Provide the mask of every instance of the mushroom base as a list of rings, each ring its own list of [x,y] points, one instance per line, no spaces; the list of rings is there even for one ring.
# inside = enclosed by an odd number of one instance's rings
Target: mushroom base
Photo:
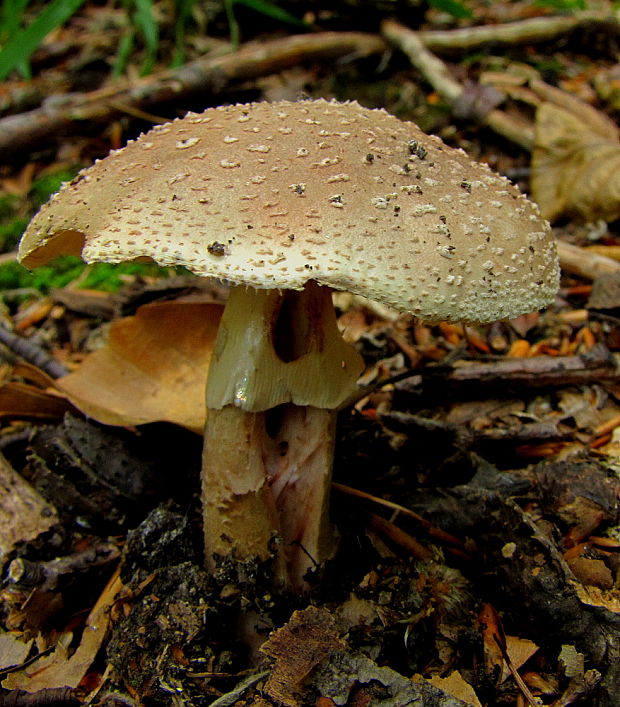
[[[309,282],[303,291],[259,291],[241,287],[233,287],[221,323],[210,368],[207,395],[208,414],[203,459],[203,497],[206,562],[213,569],[221,557],[243,562],[256,558],[260,561],[273,560],[277,582],[303,590],[306,571],[322,564],[335,550],[335,537],[328,520],[328,501],[332,467],[336,410],[354,394],[364,362],[354,349],[343,341],[338,330],[329,288]]]
[[[328,519],[329,490],[331,479],[336,412],[286,404],[265,412],[249,413],[232,406],[210,412],[205,436],[203,490],[205,546],[208,566],[215,569],[219,559],[230,558],[242,562],[255,559],[262,562],[272,560],[277,583],[299,590],[305,586],[304,575],[331,557],[336,547],[335,535]]]

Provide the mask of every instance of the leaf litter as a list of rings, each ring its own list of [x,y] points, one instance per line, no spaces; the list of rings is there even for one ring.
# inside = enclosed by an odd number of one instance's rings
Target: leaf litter
[[[59,699],[60,703],[143,704],[335,705],[482,704],[615,705],[619,688],[618,499],[620,322],[613,282],[587,279],[594,270],[592,244],[607,258],[617,246],[617,208],[610,169],[617,152],[617,130],[605,121],[551,103],[548,92],[528,105],[539,113],[533,170],[544,169],[541,204],[559,224],[556,233],[576,248],[579,269],[567,270],[556,307],[546,314],[478,328],[426,324],[341,298],[341,326],[366,358],[365,393],[341,418],[332,516],[341,531],[341,552],[306,598],[274,594],[260,566],[231,567],[216,577],[202,569],[198,501],[199,435],[204,423],[203,390],[220,304],[185,301],[171,282],[156,285],[129,274],[132,298],[65,290],[29,310],[14,299],[2,319],[71,371],[66,376],[50,376],[12,360],[2,366],[0,444],[6,456],[6,477],[17,480],[7,508],[0,502],[5,581],[2,588],[1,681],[16,699]],[[524,157],[501,151],[433,108],[439,99],[419,89],[419,76],[398,67],[404,111],[509,172],[523,170]],[[533,69],[507,104],[494,94],[493,107],[521,119],[542,72],[547,79],[571,66],[564,52],[556,66]],[[479,22],[530,18],[524,3],[475,4]],[[35,162],[2,174],[4,192],[26,194],[42,170]],[[295,76],[292,84],[330,93],[334,78],[316,65]],[[72,78],[86,51],[105,56],[109,41],[92,37],[66,64]],[[591,101],[587,78],[555,76],[563,89]],[[116,145],[124,128],[119,120],[94,141]],[[71,146],[72,163],[94,150],[91,137]],[[343,70],[359,98],[361,71],[352,64]],[[607,228],[562,224],[565,218],[609,221]],[[497,59],[491,55],[457,71],[474,73]],[[542,57],[532,47],[518,56],[531,68]],[[261,91],[293,90],[270,78]],[[376,89],[393,101],[394,75],[388,88]],[[182,335],[176,325],[189,324],[191,336]],[[592,144],[603,157],[592,165]],[[91,19],[111,9],[92,7]],[[470,97],[487,95],[471,86]],[[602,69],[611,64],[603,51]]]

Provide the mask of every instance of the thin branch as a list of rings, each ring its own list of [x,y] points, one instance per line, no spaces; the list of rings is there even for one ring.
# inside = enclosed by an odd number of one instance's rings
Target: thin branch
[[[422,33],[415,32],[392,20],[386,20],[382,25],[382,32],[386,39],[404,52],[412,63],[441,97],[455,110],[460,107],[462,112],[468,94],[475,90],[483,99],[476,103],[485,104],[483,93],[491,91],[497,94],[496,90],[481,86],[473,85],[466,87],[452,77],[447,66],[426,47]],[[498,133],[526,149],[531,151],[534,141],[534,127],[525,121],[515,118],[493,107],[495,96],[490,96],[488,100],[490,108],[485,110],[479,108],[472,116]]]
[[[444,531],[414,511],[406,507],[396,503],[373,495],[367,492],[342,484],[336,482],[332,482],[332,488],[348,495],[367,500],[395,511],[400,514],[412,518],[422,526],[430,536],[444,543],[459,547],[463,547],[463,542],[458,538]]]
[[[410,535],[389,521],[373,513],[369,513],[368,516],[371,527],[378,531],[411,554],[415,559],[423,561],[428,561],[432,559],[433,555],[431,551]]]
[[[616,273],[620,273],[620,262],[599,253],[561,241],[557,241],[558,251],[562,268],[566,271],[593,280],[602,275]]]
[[[546,387],[577,385],[610,380],[617,381],[620,377],[620,355],[611,353],[603,346],[598,345],[585,354],[569,356],[533,356],[529,358],[506,358],[489,362],[469,362],[455,366],[447,374],[445,370],[432,368],[432,372],[442,376],[445,383],[450,385],[495,386],[524,389],[534,389]],[[411,375],[412,380],[404,380],[397,385],[401,392],[417,391],[419,387],[419,380],[414,380],[419,371],[412,370]]]
[[[31,149],[34,143],[40,143],[53,135],[65,134],[79,129],[79,125],[110,122],[128,111],[145,111],[161,103],[173,100],[177,103],[191,95],[216,95],[235,83],[279,72],[287,68],[314,61],[336,61],[347,56],[362,57],[382,53],[388,46],[379,36],[360,32],[325,32],[294,36],[244,46],[240,51],[223,56],[200,58],[177,69],[160,72],[137,80],[123,80],[90,93],[51,96],[39,109],[0,119],[0,154],[8,155]]]
[[[5,326],[0,324],[0,343],[4,344],[10,351],[42,370],[53,378],[60,378],[68,373],[68,369],[60,363],[50,354],[31,340],[20,336],[8,330]]]
[[[615,14],[586,11],[569,16],[553,16],[532,18],[501,24],[492,24],[448,30],[421,31],[420,37],[424,45],[430,50],[438,52],[453,52],[470,51],[488,45],[509,45],[537,43],[553,40],[579,29],[591,27],[617,32],[619,28],[618,18]]]

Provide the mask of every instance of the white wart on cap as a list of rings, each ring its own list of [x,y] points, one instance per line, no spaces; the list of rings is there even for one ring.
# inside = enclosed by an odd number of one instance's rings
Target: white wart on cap
[[[85,170],[59,192],[33,219],[20,245],[20,259],[32,268],[63,252],[79,253],[87,261],[120,262],[146,256],[163,265],[183,265],[200,276],[212,276],[262,289],[301,289],[308,280],[365,296],[427,319],[486,322],[535,310],[549,304],[558,289],[558,268],[555,244],[548,225],[533,205],[507,180],[433,137],[381,110],[369,110],[357,104],[316,101],[261,103],[213,108],[158,127]]]

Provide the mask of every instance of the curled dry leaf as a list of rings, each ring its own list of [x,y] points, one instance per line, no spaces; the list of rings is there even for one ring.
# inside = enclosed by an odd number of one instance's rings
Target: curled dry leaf
[[[614,614],[620,614],[620,591],[616,588],[607,590],[591,585],[585,585],[580,582],[568,580],[575,591],[577,596],[582,603],[591,606],[603,608]]]
[[[219,322],[222,306],[212,303],[179,301],[150,304],[140,308],[135,315],[114,322],[111,326],[107,345],[86,358],[78,370],[58,380],[57,387],[64,392],[75,406],[91,418],[109,425],[131,425],[162,421],[172,422],[202,434],[205,420],[205,389],[208,369]]]
[[[51,390],[43,390],[32,385],[15,381],[10,381],[0,385],[0,418],[35,420],[39,421],[62,419],[65,413],[74,411],[73,406],[62,396]]]
[[[545,101],[538,106],[536,117],[536,129],[532,160],[532,197],[538,202],[543,216],[552,221],[562,216],[569,216],[587,222],[612,221],[620,217],[620,131],[610,120],[589,106],[574,100],[562,106]]]
[[[429,679],[430,683],[452,696],[476,707],[482,707],[481,703],[478,698],[472,686],[464,679],[459,671],[454,671],[446,677],[441,677],[437,675],[433,676]]]
[[[23,663],[28,657],[31,650],[34,639],[27,640],[22,635],[17,633],[5,632],[0,635],[0,670],[4,670]]]
[[[56,512],[25,479],[16,472],[2,454],[0,454],[0,563],[4,562],[9,554],[18,543],[35,539],[39,535],[47,531],[59,520]]]
[[[61,635],[54,651],[22,669],[11,673],[2,681],[2,687],[11,690],[22,690],[32,693],[42,690],[59,687],[77,688],[97,656],[107,632],[110,618],[110,609],[122,588],[118,569],[109,581],[88,617],[78,647],[70,654],[69,650],[72,637],[70,632]]]

